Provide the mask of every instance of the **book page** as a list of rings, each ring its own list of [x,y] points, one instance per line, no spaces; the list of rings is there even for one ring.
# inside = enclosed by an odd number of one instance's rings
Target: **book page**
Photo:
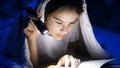
[[[113,60],[114,59],[104,59],[100,60],[95,60],[85,61],[81,63],[78,67],[79,68],[99,68],[104,64]]]
[[[100,60],[93,60],[85,61],[81,62],[79,66],[76,68],[101,68],[102,64],[103,66],[104,64],[114,60],[115,59],[104,59]],[[50,66],[46,68],[67,68],[65,67],[56,67],[55,65],[51,66],[53,65]],[[66,67],[69,68],[73,68],[71,67]]]

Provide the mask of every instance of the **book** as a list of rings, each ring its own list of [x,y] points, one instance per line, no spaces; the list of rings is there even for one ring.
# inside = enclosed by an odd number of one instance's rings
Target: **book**
[[[94,60],[84,61],[79,64],[77,68],[100,68],[105,64],[114,60],[115,59],[103,59],[101,60]],[[46,68],[66,68],[66,67],[57,67],[53,65],[50,66]],[[67,68],[71,68],[72,67],[68,67]]]
[[[113,61],[113,59],[103,59],[101,60],[95,60],[85,61],[81,63],[78,67],[79,68],[100,68],[105,64],[111,61]]]

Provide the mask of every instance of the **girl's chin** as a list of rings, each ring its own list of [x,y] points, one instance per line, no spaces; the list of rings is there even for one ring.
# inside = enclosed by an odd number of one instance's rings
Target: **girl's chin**
[[[62,37],[53,37],[57,40],[62,40],[64,38]]]
[[[65,37],[60,35],[55,34],[53,35],[49,33],[48,35],[53,37],[53,38],[57,40],[61,40]]]
[[[62,40],[64,37],[65,36],[60,37],[62,36],[53,36],[54,39],[58,40]]]

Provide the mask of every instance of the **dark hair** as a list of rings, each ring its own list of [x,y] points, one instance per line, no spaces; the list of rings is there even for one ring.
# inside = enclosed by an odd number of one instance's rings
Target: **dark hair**
[[[83,11],[83,6],[82,8],[83,4],[83,1],[81,0],[50,0],[46,6],[45,11],[45,16],[50,14],[62,7],[68,7],[72,9],[75,9],[78,14],[81,14]]]

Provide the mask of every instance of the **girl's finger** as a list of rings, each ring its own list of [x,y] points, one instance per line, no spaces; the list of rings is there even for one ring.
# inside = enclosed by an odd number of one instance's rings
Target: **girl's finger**
[[[69,55],[65,55],[61,58],[60,59],[57,64],[57,66],[65,66],[65,60],[68,56]]]
[[[78,66],[80,63],[81,62],[80,59],[76,59],[76,65]]]
[[[28,27],[31,27],[29,28],[34,29],[33,25],[30,23],[32,22],[28,23]]]
[[[33,21],[31,20],[30,19],[30,23],[34,29],[38,29],[37,28]]]
[[[33,30],[29,27],[28,27],[23,30],[29,32]]]
[[[30,36],[30,32],[26,29],[24,29],[24,33],[25,33],[27,37]]]
[[[71,68],[75,68],[76,67],[75,64],[76,59],[74,58],[72,58],[74,57],[70,55],[71,67]]]
[[[29,25],[26,29],[26,30],[31,31],[33,31],[33,27],[32,29]]]
[[[65,56],[65,68],[68,68],[69,66],[69,56],[67,56],[69,55]]]

